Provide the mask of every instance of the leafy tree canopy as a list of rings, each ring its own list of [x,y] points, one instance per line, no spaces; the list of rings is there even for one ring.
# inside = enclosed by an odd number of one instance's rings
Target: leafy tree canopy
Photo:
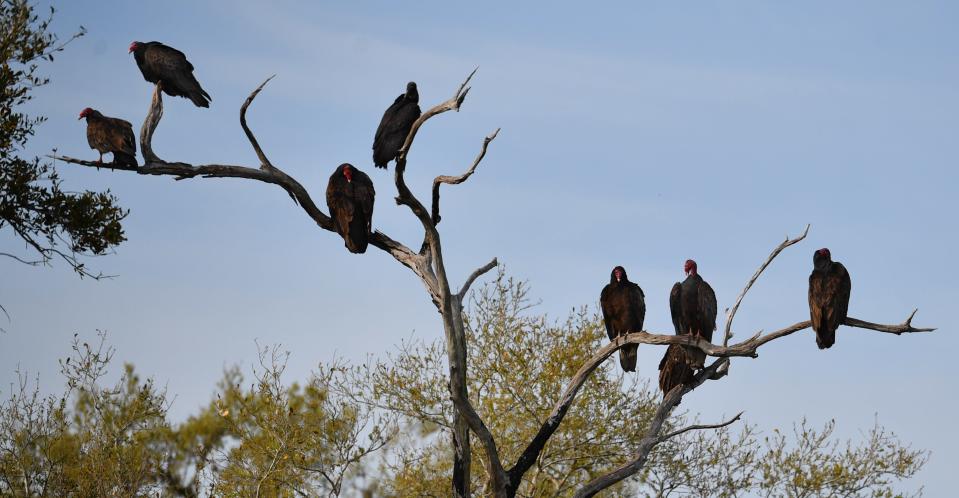
[[[58,37],[49,31],[53,13],[52,7],[48,17],[41,19],[26,0],[0,0],[0,230],[7,229],[24,242],[30,255],[2,252],[0,254],[33,265],[48,264],[57,257],[66,262],[80,275],[98,278],[102,275],[90,272],[80,258],[85,255],[100,255],[125,240],[121,222],[126,214],[109,192],[73,192],[65,190],[55,168],[36,157],[29,158],[21,156],[28,141],[45,118],[28,116],[18,109],[32,99],[34,90],[50,82],[39,73],[41,63],[54,61],[54,54],[63,50],[66,44],[85,34],[84,28],[64,43],[59,43]]]

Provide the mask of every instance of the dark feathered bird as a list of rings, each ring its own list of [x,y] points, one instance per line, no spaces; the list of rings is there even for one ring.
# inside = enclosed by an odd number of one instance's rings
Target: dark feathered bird
[[[386,110],[376,131],[372,148],[375,167],[386,168],[388,163],[396,157],[412,127],[413,123],[420,117],[421,113],[418,103],[418,94],[416,82],[409,82],[405,93],[397,97],[392,105]]]
[[[145,43],[134,41],[129,48],[129,52],[133,53],[137,64],[145,80],[152,83],[162,82],[162,90],[168,95],[189,98],[197,107],[209,107],[209,102],[213,99],[203,89],[193,74],[193,66],[180,51],[155,41]]]
[[[136,144],[132,124],[124,120],[105,116],[98,111],[86,107],[80,114],[78,119],[86,118],[87,126],[87,137],[90,148],[98,151],[100,156],[97,162],[102,162],[104,153],[113,153],[113,164],[137,167],[136,154]]]
[[[690,361],[684,347],[677,344],[670,344],[667,349],[659,365],[659,385],[664,395],[669,392],[672,388],[678,385],[691,383],[694,377],[694,371],[690,365]]]
[[[681,283],[677,282],[673,287],[670,294],[670,307],[672,318],[676,333],[680,335],[694,335],[711,342],[713,332],[716,327],[717,303],[714,291],[706,281],[699,276],[696,262],[692,260],[687,260],[684,267],[687,278]],[[686,351],[690,361],[690,365],[695,368],[703,368],[706,356],[702,350],[692,347],[686,347]]]
[[[812,327],[816,334],[816,341],[819,348],[824,349],[831,347],[835,341],[835,331],[846,320],[851,289],[851,279],[846,269],[841,263],[832,261],[830,251],[824,247],[815,252],[813,258],[814,268],[809,278],[809,286],[808,297]]]
[[[603,288],[600,299],[601,307],[608,336],[611,341],[630,332],[641,332],[646,312],[643,292],[638,285],[628,280],[624,267],[618,266],[611,271],[610,283]],[[635,371],[636,366],[638,345],[632,344],[619,349],[621,367],[628,372]]]
[[[344,163],[340,165],[330,177],[326,193],[326,198],[335,229],[344,239],[346,247],[353,253],[364,253],[367,249],[371,228],[371,221],[373,212],[375,193],[372,181],[366,174],[349,164]]]

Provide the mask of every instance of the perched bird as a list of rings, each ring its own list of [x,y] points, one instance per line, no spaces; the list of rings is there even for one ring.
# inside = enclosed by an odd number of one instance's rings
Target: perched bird
[[[690,364],[686,350],[683,346],[676,344],[670,344],[667,349],[659,365],[659,386],[665,396],[671,389],[678,385],[691,383],[694,377],[694,371]]]
[[[714,291],[706,281],[699,276],[696,262],[690,259],[685,262],[684,268],[687,278],[681,283],[675,283],[670,294],[670,309],[675,330],[678,335],[691,335],[700,337],[711,343],[713,331],[716,327],[717,303]],[[706,356],[704,352],[698,348],[688,346],[686,350],[691,366],[695,368],[703,368]]]
[[[138,166],[136,158],[136,144],[132,124],[124,120],[105,116],[98,111],[88,107],[82,110],[78,119],[86,118],[87,126],[87,137],[90,148],[98,151],[100,156],[97,162],[103,163],[103,153],[113,153],[113,164],[124,165],[134,167]]]
[[[213,99],[203,90],[193,74],[193,67],[182,52],[156,41],[148,42],[133,41],[129,47],[129,52],[133,53],[137,64],[146,81],[153,83],[162,83],[162,90],[168,95],[189,98],[197,107],[209,107],[209,102]]]
[[[367,248],[371,231],[371,221],[373,212],[375,193],[372,181],[367,175],[350,164],[344,163],[339,166],[330,177],[326,192],[326,199],[336,232],[342,236],[349,251],[353,253],[364,253]]]
[[[826,247],[816,251],[813,258],[814,268],[809,277],[809,284],[808,297],[812,327],[816,334],[816,341],[819,348],[824,349],[831,347],[835,341],[835,331],[846,320],[851,289],[851,279],[846,269],[841,263],[832,261],[830,252]]]
[[[628,280],[625,270],[622,266],[617,266],[611,271],[610,283],[603,288],[600,299],[601,307],[608,336],[611,341],[630,332],[638,332],[642,331],[646,310],[643,291],[638,285]],[[620,356],[620,363],[623,370],[629,372],[635,371],[636,366],[638,345],[631,344],[623,347],[619,350]]]
[[[373,156],[375,167],[386,168],[388,163],[396,157],[412,127],[413,123],[420,117],[421,111],[418,105],[419,96],[415,82],[409,82],[405,93],[398,96],[393,103],[384,113],[375,135],[373,145]]]

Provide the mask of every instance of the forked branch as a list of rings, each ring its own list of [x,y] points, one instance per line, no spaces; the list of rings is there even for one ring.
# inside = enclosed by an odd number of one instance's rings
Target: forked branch
[[[535,461],[546,442],[557,428],[574,400],[578,392],[595,369],[618,350],[628,344],[643,344],[662,345],[677,344],[699,348],[708,355],[723,359],[716,362],[717,368],[726,363],[725,358],[732,357],[758,357],[757,349],[767,343],[810,327],[812,322],[806,320],[765,335],[757,334],[748,340],[729,346],[714,345],[700,338],[687,335],[671,335],[642,332],[631,333],[603,346],[588,360],[584,363],[573,377],[547,419],[542,425],[539,432],[518,460],[511,472],[523,473]],[[901,324],[892,325],[878,324],[849,317],[844,324],[850,327],[859,328],[897,334],[907,333],[930,332],[935,328],[916,328],[911,325],[911,316]]]
[[[757,349],[768,342],[811,327],[811,321],[803,321],[765,335],[761,331],[746,341],[728,347],[731,330],[731,323],[745,295],[762,273],[782,250],[797,243],[805,238],[809,229],[808,224],[802,235],[794,239],[787,239],[776,248],[754,274],[738,297],[734,306],[728,312],[723,345],[716,346],[698,338],[687,336],[660,336],[642,332],[628,334],[625,338],[602,348],[580,371],[596,369],[593,360],[604,361],[612,352],[626,344],[642,343],[661,344],[664,339],[672,339],[667,342],[695,346],[712,356],[720,357],[708,367],[699,372],[691,384],[675,386],[664,398],[643,440],[639,443],[637,453],[631,461],[589,482],[573,496],[580,498],[590,497],[634,474],[642,468],[655,445],[690,430],[725,426],[738,419],[741,413],[726,423],[715,426],[691,426],[663,436],[659,435],[664,419],[686,394],[708,380],[717,380],[728,374],[729,357],[736,356],[758,357]],[[844,322],[846,326],[896,334],[934,331],[934,328],[917,328],[912,326],[912,319],[915,314],[915,309],[903,323],[895,325],[878,324],[848,317]],[[578,390],[585,378],[579,379],[579,372],[567,390]],[[553,413],[564,413],[569,408],[558,404]],[[605,349],[610,349],[607,354],[603,355]]]
[[[397,164],[401,161],[405,162],[408,153],[414,139],[420,127],[428,120],[434,116],[452,110],[458,111],[470,89],[467,85],[478,69],[477,66],[468,76],[458,88],[452,97],[446,101],[434,106],[425,113],[422,114],[414,123],[397,157]]]
[[[469,430],[476,434],[482,445],[487,457],[486,461],[493,489],[502,490],[506,479],[494,438],[485,423],[470,403],[466,377],[467,362],[466,341],[461,312],[462,305],[458,295],[452,294],[445,266],[440,236],[432,217],[423,204],[410,190],[405,181],[405,171],[408,155],[418,131],[423,124],[432,117],[451,110],[459,110],[469,90],[468,83],[475,73],[475,68],[450,99],[433,107],[419,117],[413,124],[402,147],[396,156],[394,178],[397,191],[396,203],[400,205],[406,205],[421,223],[424,231],[424,240],[418,256],[426,261],[439,299],[433,298],[443,318],[450,377],[450,392],[455,406],[454,435],[454,492],[460,496],[468,496],[470,456]],[[474,272],[473,280],[482,273]],[[465,287],[473,282],[469,278]]]
[[[602,347],[580,367],[534,438],[528,445],[509,472],[511,483],[518,484],[524,474],[535,462],[546,443],[559,426],[573,402],[578,392],[592,373],[617,350],[628,344],[647,344],[662,345],[677,344],[699,348],[708,355],[720,358],[696,375],[696,381],[680,390],[678,386],[665,397],[660,413],[667,414],[684,395],[708,379],[716,380],[728,374],[729,357],[739,356],[756,358],[759,347],[771,341],[811,327],[811,321],[803,321],[765,335],[759,332],[747,340],[730,346],[727,341],[731,336],[731,323],[743,298],[765,269],[782,250],[799,242],[805,238],[809,229],[808,224],[802,235],[793,239],[788,238],[775,249],[747,283],[728,315],[724,344],[720,346],[691,335],[654,334],[643,331],[630,333]],[[578,496],[591,496],[600,490],[612,485],[642,468],[649,450],[658,443],[658,432],[661,425],[654,420],[645,439],[640,442],[639,456],[630,463],[591,483]],[[896,334],[934,331],[934,328],[917,328],[912,326],[913,311],[904,323],[893,325],[878,324],[848,317],[844,323],[846,326]]]
[[[720,359],[715,361],[695,376],[691,384],[676,386],[665,395],[652,420],[632,459],[608,473],[594,479],[586,484],[574,494],[574,498],[586,498],[594,496],[599,492],[633,475],[643,468],[652,450],[659,444],[669,438],[660,435],[664,424],[670,413],[682,400],[683,396],[714,376],[718,369],[726,360]],[[718,425],[728,425],[739,419],[741,413],[727,423]]]
[[[470,88],[466,86],[479,68],[475,68],[468,76],[450,99],[434,106],[415,120],[404,142],[395,159],[395,181],[398,193],[396,200],[397,204],[408,206],[423,225],[426,233],[422,252],[426,252],[426,245],[433,242],[435,230],[432,230],[433,222],[430,214],[419,200],[412,193],[406,184],[404,176],[408,155],[420,127],[428,120],[435,116],[451,110],[459,110]]]

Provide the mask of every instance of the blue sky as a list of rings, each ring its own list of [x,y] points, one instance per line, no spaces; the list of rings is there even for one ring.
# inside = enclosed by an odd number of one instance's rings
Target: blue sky
[[[86,106],[141,124],[152,92],[126,51],[130,41],[161,40],[186,52],[214,103],[200,110],[182,99],[169,99],[153,147],[165,159],[254,165],[257,161],[236,120],[245,96],[268,75],[277,74],[247,115],[271,161],[304,183],[321,205],[327,177],[343,161],[369,172],[379,189],[374,225],[411,246],[418,246],[417,221],[392,202],[391,175],[372,170],[370,144],[380,115],[410,79],[418,83],[423,107],[445,100],[476,65],[480,66],[464,109],[429,121],[410,155],[408,182],[423,196],[434,176],[466,169],[487,133],[503,128],[478,173],[467,183],[444,191],[441,229],[450,275],[456,285],[473,269],[497,255],[513,275],[530,280],[541,310],[559,318],[578,305],[594,305],[613,265],[622,264],[647,293],[649,331],[669,331],[667,294],[691,256],[725,308],[773,246],[812,223],[808,240],[784,253],[747,297],[736,320],[740,338],[806,318],[806,282],[814,249],[827,246],[853,275],[851,316],[895,324],[918,306],[917,324],[941,327],[936,334],[901,337],[843,328],[833,349],[821,353],[809,331],[764,346],[758,360],[736,360],[731,377],[694,393],[682,406],[711,421],[745,409],[748,419],[769,429],[806,417],[818,424],[835,417],[842,435],[856,436],[875,420],[934,456],[918,479],[931,497],[948,495],[959,435],[948,428],[959,402],[952,376],[957,292],[955,200],[959,151],[959,5],[944,2],[780,3],[714,1],[684,9],[675,3],[484,3],[457,10],[442,2],[392,3],[209,2],[63,2],[54,27],[64,35],[82,24],[90,31],[45,69],[52,79],[28,109],[49,117],[31,144],[31,151],[95,158],[76,115]],[[3,262],[0,298],[13,317],[0,336],[0,390],[6,390],[17,366],[39,375],[44,389],[59,389],[56,358],[66,355],[74,331],[88,338],[105,329],[119,356],[176,393],[173,415],[184,416],[208,401],[224,366],[255,360],[255,343],[282,343],[293,352],[288,378],[303,378],[320,360],[382,356],[403,338],[434,339],[443,335],[438,318],[416,277],[381,251],[350,255],[336,235],[317,229],[279,188],[244,180],[173,180],[62,165],[61,172],[71,188],[111,189],[131,211],[125,225],[129,241],[91,266],[120,277],[102,282],[79,280],[64,266],[41,270]],[[661,350],[643,347],[638,375],[654,378]],[[8,234],[1,234],[1,250],[20,249]]]

